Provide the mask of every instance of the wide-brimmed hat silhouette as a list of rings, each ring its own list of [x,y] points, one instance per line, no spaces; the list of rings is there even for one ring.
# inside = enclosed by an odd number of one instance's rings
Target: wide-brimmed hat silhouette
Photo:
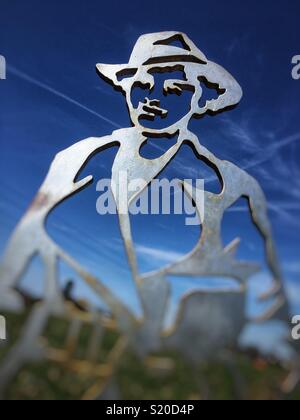
[[[199,65],[199,73],[194,72],[199,81],[201,78],[213,86],[217,86],[219,95],[217,99],[207,101],[204,107],[196,107],[193,111],[193,115],[202,115],[208,112],[214,113],[225,110],[236,105],[240,100],[242,96],[242,90],[237,81],[221,66],[207,59],[205,55],[195,45],[186,34],[176,31],[170,31],[143,35],[138,39],[134,47],[128,63],[124,64],[97,64],[97,70],[101,77],[117,88],[129,92],[130,88],[130,83],[123,83],[123,78],[126,77],[138,76],[139,69],[143,66],[159,65],[163,66],[170,65],[182,64]]]
[[[97,70],[103,77],[114,82],[116,79],[118,74],[126,74],[126,70],[129,74],[143,65],[147,65],[172,62],[191,62],[201,64],[207,64],[208,60],[205,56],[185,34],[174,31],[169,31],[143,35],[138,39],[134,47],[128,63],[126,64],[117,64],[113,65],[107,64],[97,64]]]

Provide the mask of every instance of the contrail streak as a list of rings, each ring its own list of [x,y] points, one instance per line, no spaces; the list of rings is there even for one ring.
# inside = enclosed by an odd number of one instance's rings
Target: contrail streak
[[[300,133],[296,133],[278,142],[273,144],[267,148],[262,152],[258,152],[258,158],[251,161],[246,165],[242,168],[245,170],[251,169],[269,160],[274,156],[277,151],[288,145],[300,140]]]
[[[15,76],[20,78],[53,94],[84,110],[89,113],[99,118],[103,121],[108,123],[114,127],[114,128],[119,129],[123,127],[111,119],[110,119],[101,114],[100,114],[93,110],[80,103],[74,99],[57,90],[38,80],[19,70],[12,66],[8,66],[8,71]],[[157,144],[152,144],[153,147],[163,153],[165,153],[165,150]]]
[[[36,79],[21,71],[11,66],[8,66],[8,72],[9,72],[18,77],[55,95],[80,108],[93,115],[99,118],[103,121],[109,124],[118,129],[122,127],[115,122],[101,114],[100,114],[61,92]]]
[[[8,66],[7,70],[11,73],[18,77],[55,95],[78,107],[95,116],[99,118],[103,121],[111,125],[117,129],[123,128],[119,124],[112,120],[82,104],[74,99],[61,92],[42,82],[19,70],[12,66]],[[286,146],[296,141],[300,140],[300,133],[297,133],[282,140],[276,144],[272,144],[269,148],[265,149],[265,150],[262,156],[249,162],[248,164],[243,167],[243,169],[247,170],[262,164],[270,159],[277,151]],[[164,149],[158,144],[153,144],[154,148],[164,153]]]

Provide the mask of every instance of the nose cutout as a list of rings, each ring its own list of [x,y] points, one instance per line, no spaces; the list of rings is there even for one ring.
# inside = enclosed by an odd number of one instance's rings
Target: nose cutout
[[[177,122],[181,121],[183,117],[189,113],[191,107],[191,103],[193,92],[186,90],[184,95],[178,95],[166,94],[165,87],[166,82],[175,81],[184,82],[186,78],[184,73],[181,71],[166,71],[159,72],[156,67],[151,73],[151,77],[153,78],[153,86],[149,90],[149,85],[146,87],[136,82],[131,91],[131,103],[135,112],[134,116],[138,121],[142,127],[152,129],[161,130],[172,126]]]

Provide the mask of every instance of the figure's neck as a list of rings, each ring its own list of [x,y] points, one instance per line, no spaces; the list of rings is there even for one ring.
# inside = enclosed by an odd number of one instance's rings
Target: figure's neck
[[[188,127],[184,125],[184,126],[176,124],[175,125],[159,130],[155,129],[147,128],[140,126],[136,127],[136,128],[141,134],[142,135],[147,138],[173,138],[177,135],[178,141],[182,142],[186,140],[190,140],[195,137],[196,137],[196,135],[189,131]]]
[[[136,127],[144,138],[173,138],[177,135],[177,144],[181,144],[184,142],[188,142],[194,146],[197,151],[198,155],[206,157],[210,161],[214,162],[218,160],[206,147],[204,147],[196,134],[189,130],[187,124],[176,124],[166,129],[158,130],[149,129],[142,127]]]
[[[189,130],[188,125],[179,125],[175,125],[167,128],[168,129],[158,130],[148,129],[144,127],[139,126],[135,127],[143,138],[172,138],[177,136],[177,140],[176,142],[179,147],[181,146],[183,142],[188,142],[193,145],[195,149],[198,156],[203,156],[211,162],[215,164],[219,162],[218,158],[205,147],[204,147],[196,134]]]
[[[160,130],[152,129],[151,128],[137,127],[137,128],[142,135],[146,137],[153,138],[171,138],[179,134],[181,130],[174,126],[171,130],[170,128]]]

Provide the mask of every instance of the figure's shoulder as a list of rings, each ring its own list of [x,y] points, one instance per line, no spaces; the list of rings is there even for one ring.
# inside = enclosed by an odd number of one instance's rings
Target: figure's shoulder
[[[130,136],[134,128],[130,127],[131,128],[125,128],[114,130],[110,135],[106,135],[101,137],[91,137],[81,140],[62,150],[56,155],[56,158],[64,158],[69,155],[80,154],[93,153],[104,146],[108,146],[113,143],[120,143],[126,139],[126,137]]]
[[[98,137],[91,137],[78,141],[74,143],[68,147],[62,150],[57,153],[56,158],[62,158],[72,154],[87,152],[92,152],[96,149],[101,147],[104,145],[108,144],[112,141],[113,137],[112,135],[106,135],[108,136]]]
[[[114,131],[113,130],[112,137],[113,137],[115,141],[122,143],[127,141],[125,140],[137,134],[138,132],[136,128],[137,127],[128,127],[126,128],[121,128]]]
[[[90,157],[110,146],[120,145],[124,140],[124,143],[130,134],[128,133],[133,129],[129,128],[130,129],[123,129],[115,130],[112,134],[101,137],[91,137],[81,140],[62,150],[56,154],[50,166],[49,172],[49,176],[54,174],[66,172],[70,171],[73,174],[87,162]]]

